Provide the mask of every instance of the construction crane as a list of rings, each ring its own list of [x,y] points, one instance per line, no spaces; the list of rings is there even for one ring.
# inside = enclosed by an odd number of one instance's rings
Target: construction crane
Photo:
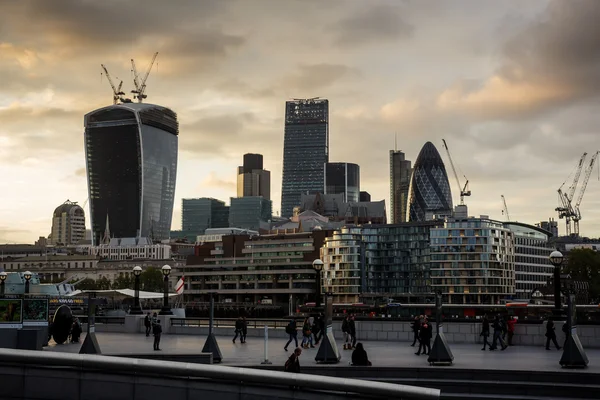
[[[120,100],[123,103],[129,103],[132,101],[129,99],[122,97],[126,94],[120,89],[122,89],[123,81],[121,81],[117,89],[115,86],[109,73],[105,65],[101,64],[101,66],[108,81],[113,91],[113,104],[117,105]]]
[[[464,196],[471,196],[471,192],[469,189],[469,180],[463,175],[465,179],[465,185],[461,186],[456,169],[455,168],[450,152],[445,139],[442,139],[443,143],[449,159],[458,187],[460,195],[460,204],[464,206]]]
[[[155,61],[158,55],[158,52],[156,52],[153,57],[144,76],[141,80],[138,74],[135,62],[132,58],[131,60],[133,77],[135,89],[131,91],[135,96],[133,97],[137,99],[140,104],[147,96],[145,93],[146,87],[146,82],[148,78]]]
[[[574,226],[574,232],[575,236],[579,236],[579,222],[582,218],[581,213],[579,208],[586,190],[589,179],[595,163],[599,153],[598,150],[592,157],[584,175],[584,180],[580,189],[576,204],[573,208],[574,210],[574,214],[572,218]]]
[[[572,201],[585,160],[587,156],[587,152],[584,152],[580,159],[576,169],[572,184],[571,184],[567,193],[563,193],[562,189],[566,183],[566,179],[558,190],[559,202],[559,206],[554,210],[558,212],[559,219],[565,218],[566,232],[567,236],[571,236],[572,233],[571,226],[572,217],[576,217],[576,212],[572,204]],[[577,231],[576,235],[578,235],[578,227]]]
[[[510,219],[508,210],[506,202],[505,197],[504,195],[501,195],[502,200],[503,204],[503,213],[506,217],[507,221],[510,222]]]

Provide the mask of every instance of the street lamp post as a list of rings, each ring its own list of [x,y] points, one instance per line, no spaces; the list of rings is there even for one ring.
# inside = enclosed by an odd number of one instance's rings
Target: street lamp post
[[[161,269],[162,272],[164,276],[164,296],[163,307],[159,314],[160,315],[173,315],[173,314],[169,306],[168,294],[169,288],[169,276],[171,272],[171,267],[168,265],[164,265]]]
[[[322,260],[318,259],[315,259],[312,264],[313,268],[316,272],[316,308],[319,308],[321,305],[321,273],[324,264]]]
[[[0,271],[0,295],[2,295],[2,297],[5,293],[5,282],[7,278],[8,274],[6,272],[2,271],[1,273]]]
[[[140,277],[143,269],[139,266],[135,266],[133,269],[134,279],[135,279],[134,284],[134,305],[130,311],[130,315],[142,315],[143,313],[140,306],[139,292],[140,290]]]
[[[555,306],[553,312],[555,319],[562,317],[561,292],[561,266],[564,259],[563,254],[559,251],[555,250],[550,254],[549,259],[551,263],[554,267],[554,300]]]
[[[30,280],[32,276],[32,274],[30,271],[26,271],[23,275],[25,280],[25,294],[29,294],[30,286]]]

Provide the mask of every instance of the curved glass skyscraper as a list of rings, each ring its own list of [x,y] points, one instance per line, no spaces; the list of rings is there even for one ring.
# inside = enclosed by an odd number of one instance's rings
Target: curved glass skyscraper
[[[178,145],[178,123],[176,114],[168,108],[150,104],[127,103],[115,105],[95,110],[85,116],[85,144],[92,239],[94,245],[101,243],[105,231],[109,230],[112,237],[150,237],[154,239],[165,239],[169,237],[172,217],[177,167]]]
[[[451,192],[447,174],[442,160],[439,153],[435,147],[431,142],[427,142],[421,150],[415,163],[410,184],[407,212],[407,221],[425,221],[430,219],[433,214],[441,215],[439,214],[447,215],[451,213],[453,208]]]

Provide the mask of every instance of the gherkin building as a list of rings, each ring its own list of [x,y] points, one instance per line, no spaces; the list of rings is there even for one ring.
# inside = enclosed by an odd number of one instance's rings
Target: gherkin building
[[[414,165],[413,172],[411,178],[406,220],[412,222],[430,220],[432,215],[447,215],[451,213],[453,208],[452,197],[446,169],[439,153],[436,148],[431,142],[427,142],[422,148]]]

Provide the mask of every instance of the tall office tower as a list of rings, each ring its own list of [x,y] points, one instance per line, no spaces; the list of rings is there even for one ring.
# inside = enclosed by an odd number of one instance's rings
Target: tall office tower
[[[411,177],[406,220],[410,222],[426,221],[432,219],[436,216],[451,215],[453,206],[451,192],[445,167],[440,155],[435,147],[431,142],[427,142],[421,150],[414,165],[414,169]]]
[[[342,194],[344,202],[360,202],[360,168],[357,164],[337,162],[335,163],[325,163],[324,181],[324,194]]]
[[[194,198],[190,199],[182,199],[182,230],[185,232],[194,232],[197,234],[203,234],[206,229],[211,228],[224,228],[229,227],[229,208],[223,201],[212,198]]]
[[[55,209],[53,214],[51,235],[50,239],[50,243],[54,245],[73,245],[84,239],[86,234],[85,225],[85,217],[84,210],[75,202],[70,202],[68,199],[67,201]]]
[[[405,159],[405,153],[397,150],[390,150],[390,208],[392,224],[396,224],[407,221],[406,218],[409,192],[411,175],[411,161]]]
[[[172,217],[177,167],[179,127],[176,114],[172,110],[157,105],[137,103],[125,103],[102,108],[85,115],[85,144],[92,239],[94,245],[100,244],[108,223],[112,237],[147,237],[158,240],[169,238]]]
[[[270,171],[263,169],[263,156],[259,154],[249,154],[251,153],[243,155],[243,166],[238,167],[237,188],[237,197],[252,197],[261,196],[266,200],[270,200]]]
[[[261,227],[261,225],[269,222],[272,217],[272,202],[259,196],[254,197],[246,196],[245,197],[231,198],[230,200],[229,219],[229,226],[233,228],[240,228],[258,231]]]
[[[281,216],[287,218],[292,216],[294,207],[299,205],[301,194],[321,192],[324,186],[324,164],[328,161],[329,149],[329,140],[328,117],[329,105],[328,100],[315,98],[313,99],[295,99],[286,103],[283,164],[282,185]]]

